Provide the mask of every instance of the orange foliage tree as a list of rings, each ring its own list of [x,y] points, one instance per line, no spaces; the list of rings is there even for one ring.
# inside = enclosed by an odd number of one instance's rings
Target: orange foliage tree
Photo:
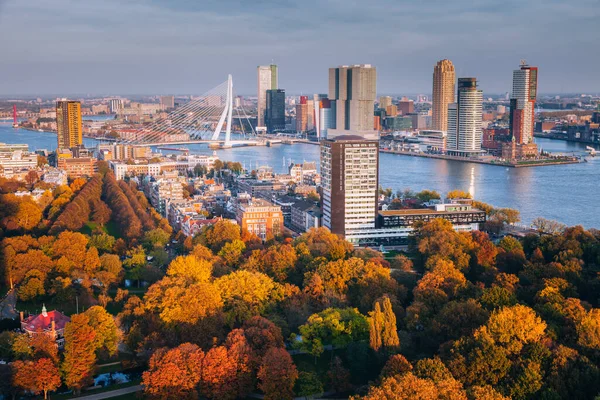
[[[259,388],[265,393],[265,400],[288,400],[294,397],[293,387],[298,377],[298,372],[289,353],[284,348],[271,348],[266,354],[258,372]]]

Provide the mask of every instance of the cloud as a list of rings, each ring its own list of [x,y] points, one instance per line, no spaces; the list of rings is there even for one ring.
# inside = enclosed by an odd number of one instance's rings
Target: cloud
[[[201,93],[223,81],[228,73],[233,73],[237,92],[252,94],[255,90],[256,66],[274,61],[280,66],[280,85],[290,93],[327,91],[327,67],[348,63],[371,63],[378,67],[378,90],[387,93],[430,93],[432,66],[441,58],[451,58],[461,76],[477,76],[485,92],[509,91],[512,70],[522,57],[540,68],[540,88],[541,92],[600,90],[594,67],[600,62],[600,55],[594,51],[600,7],[597,0],[563,1],[553,0],[508,1],[466,0],[421,2],[401,0],[305,0],[301,2],[288,0],[104,0],[100,2],[84,2],[76,0],[6,0],[0,10],[0,37],[11,39],[0,41],[0,75],[9,78],[3,86],[6,93]]]

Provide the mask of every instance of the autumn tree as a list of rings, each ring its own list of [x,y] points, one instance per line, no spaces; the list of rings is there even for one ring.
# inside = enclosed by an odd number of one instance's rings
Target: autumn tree
[[[187,256],[180,256],[171,261],[167,269],[167,276],[184,278],[186,280],[192,282],[208,282],[211,277],[213,267],[210,261],[202,258],[199,258],[193,255],[189,255]]]
[[[168,324],[189,323],[193,324],[206,317],[213,316],[219,312],[223,305],[223,301],[219,289],[212,284],[207,282],[190,283],[183,278],[166,277],[150,286],[144,298],[144,308],[147,310],[157,314],[161,320]]]
[[[265,400],[288,400],[293,399],[294,395],[293,389],[298,376],[298,372],[288,352],[282,348],[272,348],[268,350],[258,371],[259,387],[265,394]]]
[[[225,310],[229,323],[233,324],[237,322],[242,322],[256,315],[259,315],[276,302],[282,299],[284,294],[282,286],[275,282],[265,274],[243,270],[239,270],[215,280],[215,285],[219,290],[224,303]]]
[[[65,383],[69,388],[73,389],[75,393],[79,393],[83,387],[91,382],[94,368],[96,361],[96,333],[90,325],[90,318],[85,314],[77,314],[72,316],[71,321],[66,325],[64,333],[65,342],[64,353],[64,359],[61,366],[62,373]]]
[[[241,239],[239,226],[227,220],[220,220],[208,229],[205,233],[206,244],[215,252],[217,252],[228,242]]]
[[[449,199],[472,199],[472,195],[468,192],[463,191],[456,189],[458,190],[453,190],[447,193],[446,198]]]
[[[95,332],[95,349],[105,351],[111,356],[113,356],[117,353],[119,340],[119,331],[117,327],[113,316],[108,313],[102,306],[93,306],[84,312],[89,319],[89,324]]]
[[[36,394],[43,393],[45,400],[48,397],[48,393],[57,389],[61,384],[60,374],[58,369],[54,362],[48,358],[41,358],[34,361],[17,361],[12,364],[13,374],[13,385]]]
[[[200,390],[203,395],[211,399],[233,400],[238,396],[237,375],[238,367],[236,361],[224,346],[218,346],[211,349],[206,353],[202,363],[202,371],[200,383]]]
[[[162,348],[157,350],[151,357],[148,370],[143,373],[142,378],[142,383],[144,387],[144,393],[152,398],[161,399],[192,399],[197,397],[196,389],[200,381],[204,354],[202,350],[197,346],[189,343],[184,343],[175,348],[171,349]]]

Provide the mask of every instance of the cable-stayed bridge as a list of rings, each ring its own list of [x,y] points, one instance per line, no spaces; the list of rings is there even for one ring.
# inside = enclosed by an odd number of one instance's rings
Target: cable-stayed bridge
[[[232,76],[230,74],[227,80],[219,85],[200,96],[193,97],[191,101],[176,108],[166,116],[132,131],[122,132],[119,142],[132,145],[146,146],[163,145],[178,145],[198,143],[207,143],[225,148],[240,145],[256,145],[260,142],[256,140],[232,140],[231,135],[234,118],[238,119],[241,131],[242,137],[246,136],[244,130],[244,119],[250,127],[250,134],[255,135],[254,130],[242,105],[234,107],[233,100],[234,96]]]

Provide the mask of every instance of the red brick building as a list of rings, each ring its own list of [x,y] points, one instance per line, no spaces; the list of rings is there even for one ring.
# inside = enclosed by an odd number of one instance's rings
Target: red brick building
[[[38,315],[32,315],[26,318],[23,318],[23,313],[21,313],[21,329],[30,336],[41,334],[45,334],[49,335],[55,339],[59,347],[64,346],[64,330],[67,323],[70,322],[70,318],[56,310],[48,312],[44,304],[42,309],[42,313]]]

